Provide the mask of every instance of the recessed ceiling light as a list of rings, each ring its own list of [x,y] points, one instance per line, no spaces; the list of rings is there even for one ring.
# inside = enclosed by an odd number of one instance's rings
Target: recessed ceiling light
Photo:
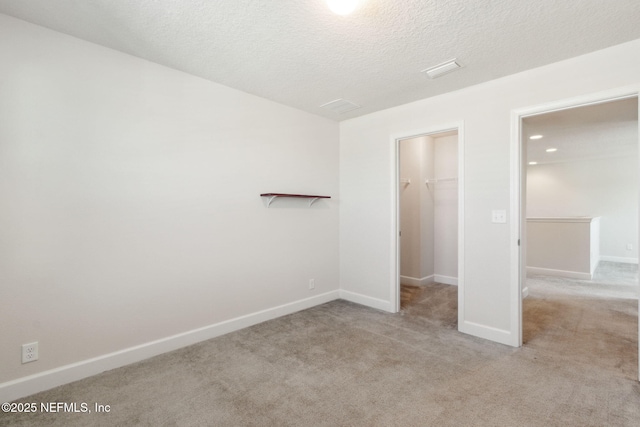
[[[533,135],[528,138],[531,140],[537,140],[543,138],[543,135]]]
[[[535,165],[539,164],[535,161],[532,161],[527,164],[531,165]]]
[[[546,152],[550,153],[552,152],[556,152],[557,150],[557,148],[550,148],[546,149]]]
[[[325,0],[330,10],[337,14],[344,16],[349,14],[355,11],[360,5],[364,0]]]
[[[448,61],[429,68],[425,69],[421,71],[427,74],[429,78],[433,79],[434,78],[439,77],[443,75],[451,72],[461,67],[456,61],[455,57],[454,59]]]

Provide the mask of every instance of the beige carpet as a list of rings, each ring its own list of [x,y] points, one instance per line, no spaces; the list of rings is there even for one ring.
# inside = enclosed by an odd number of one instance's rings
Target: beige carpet
[[[23,399],[23,402],[96,402],[112,406],[109,414],[0,414],[0,426],[127,426],[131,425],[168,426],[608,426],[640,426],[640,385],[637,381],[637,301],[622,299],[598,299],[532,291],[524,303],[525,347],[517,349],[470,337],[456,331],[456,287],[436,284],[428,287],[399,314],[389,314],[342,301],[338,301],[268,322],[212,340]]]

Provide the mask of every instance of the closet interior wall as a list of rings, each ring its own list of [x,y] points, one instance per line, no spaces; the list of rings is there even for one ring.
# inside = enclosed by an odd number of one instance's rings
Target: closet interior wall
[[[418,137],[400,141],[400,195],[401,257],[401,284],[425,285],[434,281],[448,284],[457,285],[457,220],[458,216],[457,147],[458,140],[456,132]]]

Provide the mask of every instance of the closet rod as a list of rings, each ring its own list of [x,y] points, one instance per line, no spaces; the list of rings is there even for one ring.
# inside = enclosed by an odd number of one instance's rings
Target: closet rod
[[[426,179],[425,182],[427,184],[433,183],[448,182],[456,181],[459,179],[456,177],[452,177],[448,178],[440,178]]]

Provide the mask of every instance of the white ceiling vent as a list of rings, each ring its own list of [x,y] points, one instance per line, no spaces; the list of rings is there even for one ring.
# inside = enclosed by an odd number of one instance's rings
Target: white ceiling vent
[[[454,59],[448,61],[429,68],[421,71],[427,74],[429,78],[433,79],[439,77],[443,75],[451,72],[461,67],[456,61],[455,57]]]
[[[359,108],[361,106],[351,102],[343,99],[337,99],[327,103],[320,106],[321,108],[325,108],[338,114],[342,114]]]

